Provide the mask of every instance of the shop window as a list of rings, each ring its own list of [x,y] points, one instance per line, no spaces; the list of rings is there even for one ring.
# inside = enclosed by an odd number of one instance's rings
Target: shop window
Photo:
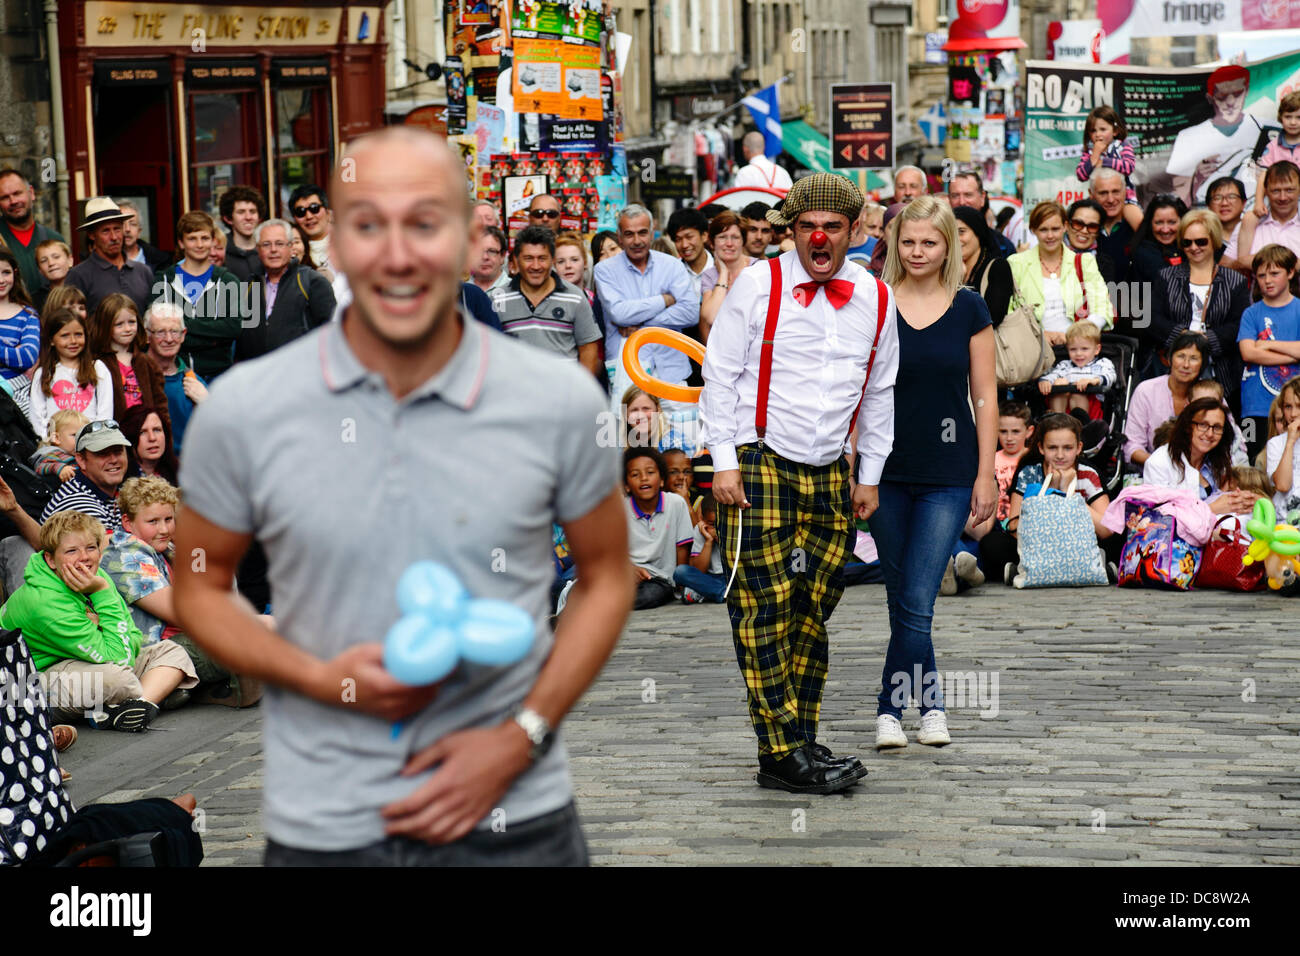
[[[259,190],[263,189],[259,98],[256,90],[214,91],[189,93],[191,142],[190,151],[191,175],[191,207],[217,216],[220,196],[230,185],[247,185]]]
[[[275,93],[277,183],[282,207],[295,186],[311,182],[326,188],[331,165],[332,127],[327,86],[278,87]]]

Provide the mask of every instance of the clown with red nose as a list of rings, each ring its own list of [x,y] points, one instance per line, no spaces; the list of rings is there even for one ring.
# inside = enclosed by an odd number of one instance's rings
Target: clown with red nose
[[[704,384],[699,403],[701,437],[713,457],[719,548],[735,578],[727,597],[733,634],[758,746],[758,785],[798,793],[830,794],[858,784],[867,772],[857,757],[836,756],[819,737],[821,701],[829,657],[826,622],[842,595],[841,571],[851,555],[854,517],[867,518],[877,507],[877,486],[894,437],[893,387],[898,365],[898,338],[892,292],[859,264],[846,260],[853,226],[865,200],[853,182],[831,174],[816,174],[797,181],[768,220],[792,230],[795,249],[749,266],[735,280],[712,327],[703,364]]]

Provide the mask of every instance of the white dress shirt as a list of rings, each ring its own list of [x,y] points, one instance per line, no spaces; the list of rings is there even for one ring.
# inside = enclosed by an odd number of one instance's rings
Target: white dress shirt
[[[855,283],[852,299],[837,311],[820,288],[807,309],[793,299],[794,286],[810,280],[794,250],[779,256],[782,272],[781,304],[773,349],[765,443],[783,458],[822,467],[849,450],[848,431],[860,398],[877,326],[877,283],[866,269],[848,260],[834,277]],[[712,455],[715,472],[738,469],[737,446],[757,442],[755,419],[761,351],[771,284],[770,266],[763,260],[744,269],[727,296],[711,330],[703,368],[704,387],[699,402],[702,440]],[[859,482],[877,485],[894,442],[894,389],[899,353],[893,292],[887,292],[887,314],[858,422]]]
[[[747,165],[741,168],[736,175],[733,188],[746,187],[764,187],[788,191],[792,186],[792,181],[788,172],[764,156],[754,156]]]

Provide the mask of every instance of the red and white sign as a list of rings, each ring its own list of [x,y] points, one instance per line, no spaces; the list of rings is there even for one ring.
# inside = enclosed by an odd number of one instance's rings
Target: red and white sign
[[[1019,38],[1020,30],[1020,11],[1019,0],[949,0],[949,43],[947,48],[951,50],[954,41],[966,41],[986,39]]]
[[[1057,61],[1079,61],[1100,63],[1104,36],[1100,19],[1053,21],[1048,25],[1047,36],[1047,59]]]

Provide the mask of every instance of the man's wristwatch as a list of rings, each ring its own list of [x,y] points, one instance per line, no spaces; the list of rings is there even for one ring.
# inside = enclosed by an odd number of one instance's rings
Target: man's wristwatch
[[[542,715],[531,709],[519,705],[512,714],[512,719],[525,733],[532,745],[529,754],[530,761],[535,762],[548,753],[554,742],[555,732],[549,723]]]

